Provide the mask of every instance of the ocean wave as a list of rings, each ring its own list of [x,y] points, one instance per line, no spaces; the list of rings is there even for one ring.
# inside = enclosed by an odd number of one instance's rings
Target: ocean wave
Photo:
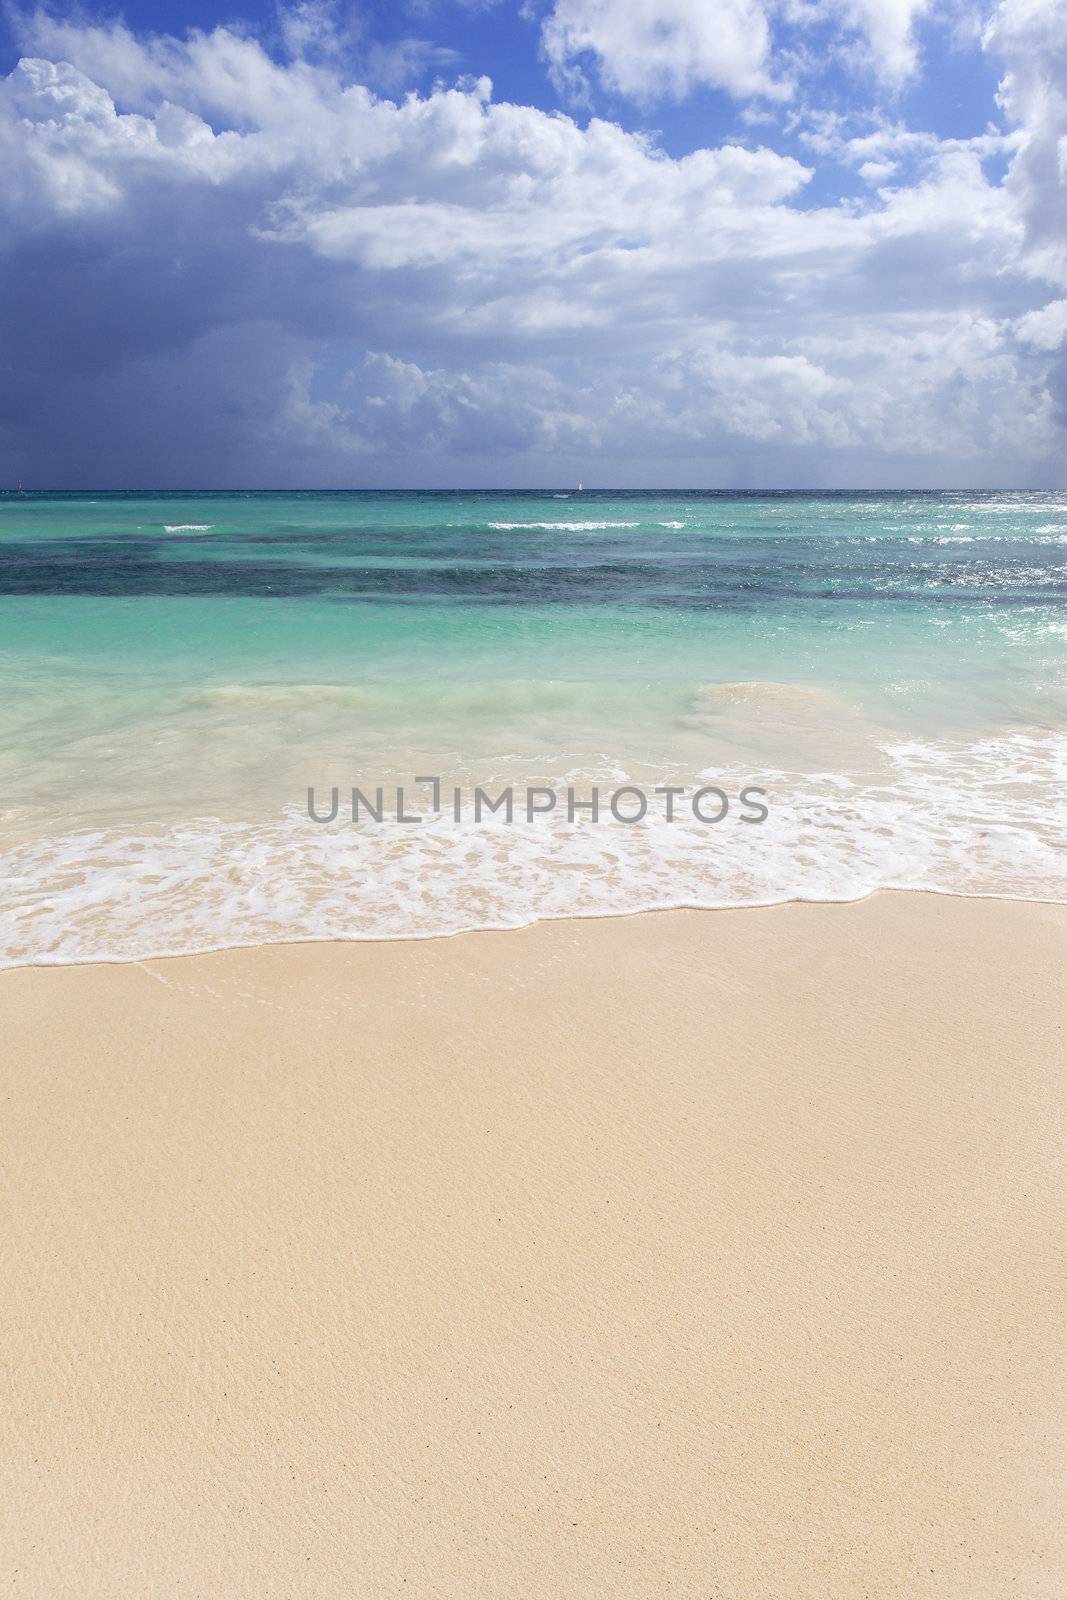
[[[202,524],[179,524],[175,525],[163,524],[164,531],[168,533],[201,532],[211,531],[214,525]]]
[[[889,742],[883,748],[888,768],[878,780],[838,771],[740,773],[708,770],[696,776],[733,794],[753,783],[766,790],[769,819],[756,827],[737,821],[737,807],[717,826],[701,824],[683,802],[673,823],[656,808],[642,824],[567,822],[565,812],[509,825],[501,817],[455,823],[450,810],[428,815],[421,826],[316,824],[296,809],[270,822],[244,823],[202,818],[132,834],[116,830],[79,831],[22,845],[5,852],[6,903],[0,927],[0,964],[10,966],[138,959],[259,943],[433,937],[473,929],[510,928],[545,919],[623,914],[652,909],[754,906],[790,901],[850,901],[884,888],[1067,902],[1067,835],[1057,803],[1067,771],[1067,739],[1019,734],[969,743]]]
[[[585,520],[587,521],[537,521],[519,522],[497,521],[488,523],[488,527],[495,531],[538,530],[561,531],[598,531],[612,529],[632,529],[641,526],[639,522],[631,521]]]

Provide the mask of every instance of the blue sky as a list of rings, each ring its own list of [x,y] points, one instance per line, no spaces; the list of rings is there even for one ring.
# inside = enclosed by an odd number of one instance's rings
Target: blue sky
[[[620,486],[1061,486],[1067,386],[1067,178],[1057,154],[1067,127],[1066,0],[1003,0],[998,6],[904,0],[420,0],[408,4],[162,5],[135,0],[120,13],[94,5],[5,12],[0,88],[0,476],[56,486],[497,486],[585,481]]]

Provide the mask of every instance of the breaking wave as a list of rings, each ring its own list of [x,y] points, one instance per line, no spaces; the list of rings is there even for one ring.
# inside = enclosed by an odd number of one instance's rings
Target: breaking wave
[[[850,901],[886,888],[1067,902],[1067,835],[1060,799],[1067,770],[1067,740],[1019,734],[967,743],[894,742],[881,747],[887,765],[878,781],[834,771],[800,774],[782,770],[753,777],[719,771],[694,775],[731,793],[754,781],[766,789],[767,822],[741,823],[736,806],[719,825],[701,824],[682,801],[674,822],[652,809],[640,824],[567,822],[565,812],[508,824],[501,816],[455,822],[450,810],[428,815],[420,827],[343,820],[320,826],[295,809],[269,822],[247,823],[201,818],[132,835],[116,830],[79,831],[18,846],[3,856],[8,891],[0,929],[0,965],[11,966],[139,959],[260,943],[433,937],[473,929],[512,928],[538,920],[623,914],[652,909],[756,906],[788,901]]]

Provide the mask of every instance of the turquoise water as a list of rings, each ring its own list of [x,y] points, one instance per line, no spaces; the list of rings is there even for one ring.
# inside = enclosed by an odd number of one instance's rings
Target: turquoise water
[[[1066,899],[1063,778],[1067,751],[1067,498],[1053,495],[585,495],[333,494],[0,496],[0,863],[5,871],[0,960],[14,962],[114,958],[284,938],[413,936],[658,905],[722,905],[856,897],[884,885]],[[349,794],[352,784],[418,798],[421,824],[309,820],[306,792]],[[605,798],[626,781],[687,791],[670,823],[656,801],[639,825],[565,814],[564,789]],[[470,815],[472,785],[552,786],[562,796],[554,812],[528,821]],[[711,783],[732,801],[726,817],[711,828],[687,810],[690,791]],[[766,790],[767,821],[747,827],[735,799],[746,784]],[[414,777],[433,774],[463,796],[434,810]]]

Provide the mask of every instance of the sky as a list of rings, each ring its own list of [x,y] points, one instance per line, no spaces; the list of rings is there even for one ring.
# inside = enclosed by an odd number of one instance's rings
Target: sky
[[[1067,488],[1067,0],[344,0],[131,1],[122,12],[95,3],[0,9],[0,487],[57,488],[484,488],[573,486],[616,488]]]

